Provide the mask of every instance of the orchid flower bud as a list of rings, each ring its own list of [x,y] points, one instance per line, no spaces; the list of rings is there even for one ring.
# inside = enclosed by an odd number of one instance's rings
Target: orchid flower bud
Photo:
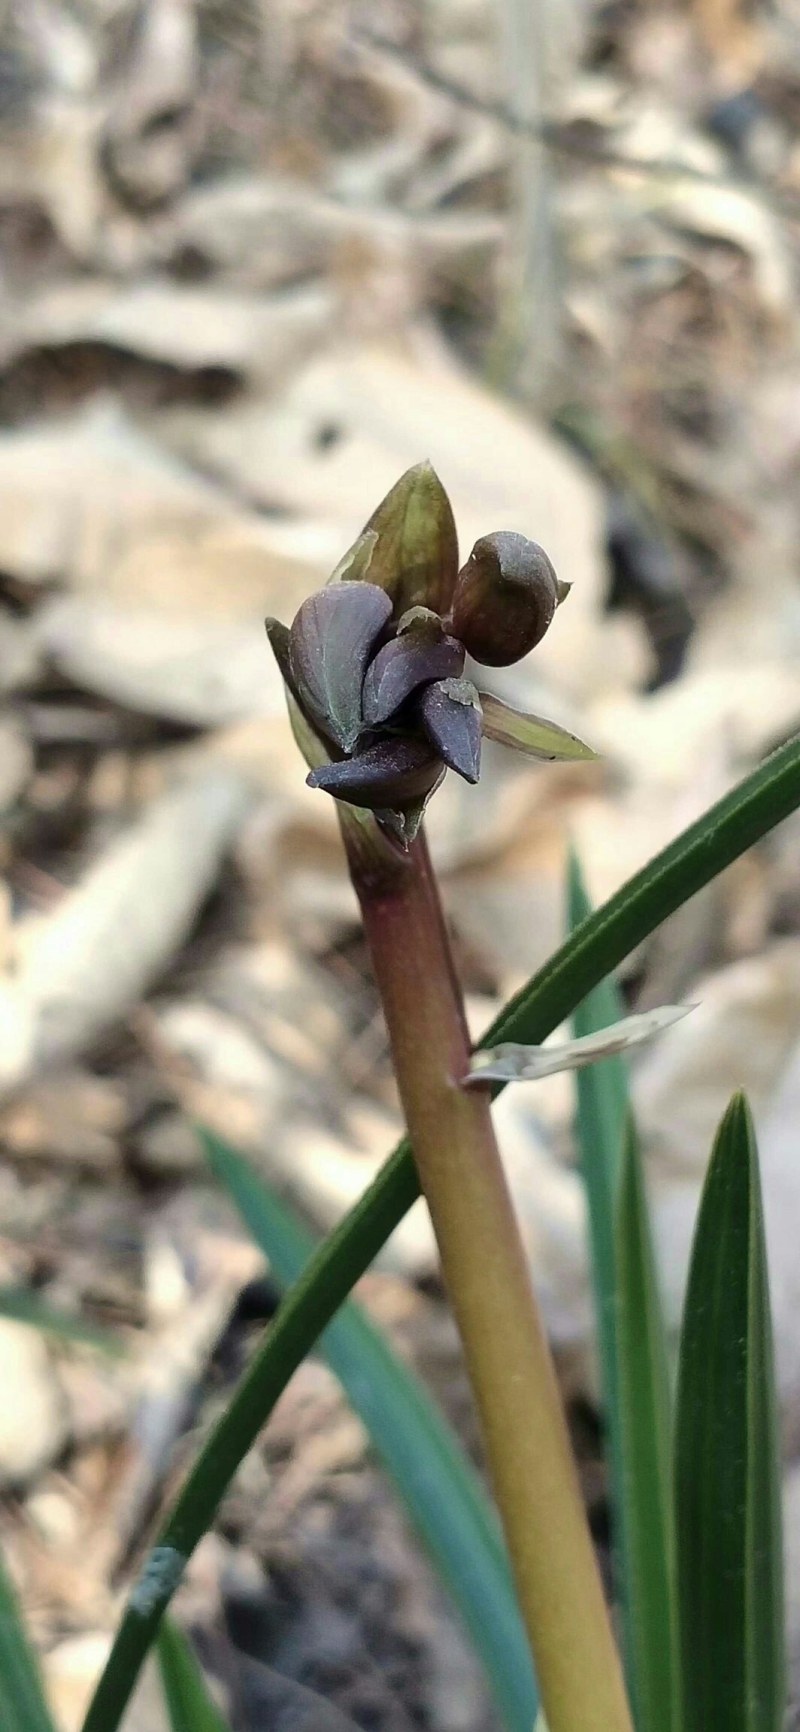
[[[457,579],[449,627],[475,661],[490,666],[505,666],[518,661],[540,642],[552,621],[557,606],[568,591],[569,585],[561,584],[545,551],[536,543],[517,533],[501,531],[479,538]]]
[[[487,736],[539,759],[591,759],[595,754],[582,741],[556,724],[513,710],[463,677],[466,653],[487,665],[504,666],[519,660],[540,641],[570,586],[559,581],[543,548],[519,534],[502,531],[480,538],[460,572],[453,514],[443,486],[429,464],[422,462],[402,475],[336,568],[326,586],[303,601],[290,627],[268,619],[268,637],[285,682],[293,732],[311,770],[307,781],[349,807],[373,814],[378,828],[407,850],[419,828],[427,802],[449,768],[470,784],[479,780],[482,739]]]

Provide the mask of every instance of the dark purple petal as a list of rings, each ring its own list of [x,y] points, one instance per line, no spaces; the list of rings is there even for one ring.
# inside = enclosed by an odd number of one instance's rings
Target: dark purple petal
[[[395,616],[418,604],[426,606],[441,614],[448,612],[452,600],[458,565],[458,551],[456,529],[448,496],[430,463],[423,462],[410,469],[401,477],[370,518],[366,528],[378,532],[370,567],[370,581],[379,585],[391,596]]]
[[[292,624],[289,642],[290,669],[300,701],[317,727],[345,751],[352,751],[361,730],[361,696],[364,672],[375,644],[391,615],[391,603],[384,591],[369,582],[334,583],[305,600]]]
[[[448,679],[426,687],[417,701],[416,710],[428,738],[443,762],[472,784],[479,779],[482,726],[482,715],[477,691],[470,681],[461,679]]]
[[[355,757],[313,769],[307,778],[308,785],[328,792],[336,798],[373,810],[399,809],[423,799],[432,789],[442,774],[441,761],[424,741],[397,738],[380,741]]]
[[[418,628],[413,627],[381,648],[368,667],[364,681],[362,703],[364,721],[370,727],[386,721],[418,687],[429,682],[459,676],[465,660],[463,646],[454,639],[445,635],[437,618],[435,632],[425,624]]]

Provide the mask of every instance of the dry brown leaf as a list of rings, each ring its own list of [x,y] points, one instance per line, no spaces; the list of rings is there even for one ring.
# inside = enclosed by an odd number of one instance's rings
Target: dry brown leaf
[[[89,868],[77,889],[66,893],[51,915],[30,925],[25,932],[17,972],[0,983],[0,1025],[5,1036],[0,1083],[5,1088],[16,1085],[33,1069],[77,1053],[135,1005],[185,938],[216,877],[222,855],[229,848],[252,798],[241,778],[217,768],[164,795]]]
[[[212,287],[178,284],[167,278],[142,278],[126,287],[107,279],[69,281],[47,288],[40,295],[6,307],[2,345],[6,358],[37,346],[57,347],[77,343],[96,343],[184,370],[218,369],[233,375],[245,375],[264,385],[273,382],[312,351],[330,326],[333,302],[332,291],[324,285],[298,288],[267,299]]]
[[[311,186],[286,174],[251,175],[231,172],[225,177],[189,187],[176,210],[162,224],[159,233],[161,247],[168,254],[177,247],[190,249],[231,277],[254,289],[271,289],[322,272],[328,255],[328,202]]]
[[[5,205],[27,203],[45,215],[64,244],[79,260],[92,261],[98,243],[105,207],[105,193],[99,164],[99,138],[103,114],[102,105],[95,101],[78,104],[68,96],[54,95],[38,105],[35,118],[20,134],[8,136],[0,143],[0,198]]]
[[[5,696],[21,688],[33,684],[40,670],[41,661],[30,620],[18,618],[3,608],[0,612],[0,695]]]
[[[499,527],[528,532],[546,547],[560,575],[573,582],[574,588],[554,627],[537,651],[537,666],[572,696],[625,687],[644,674],[648,661],[641,632],[618,620],[611,625],[602,617],[601,498],[594,480],[562,444],[470,378],[431,336],[418,334],[414,342],[392,348],[366,345],[342,348],[312,362],[273,400],[250,399],[211,415],[175,410],[158,417],[158,426],[185,455],[211,469],[253,498],[331,523],[331,567],[363,523],[370,507],[411,463],[429,455],[451,495],[464,556],[478,535]],[[365,476],[369,481],[370,499],[365,502]]]
[[[800,941],[789,940],[772,946],[764,956],[745,959],[699,982],[691,995],[699,1001],[691,1017],[671,1030],[640,1060],[633,1077],[634,1106],[656,1169],[668,1174],[698,1174],[703,1172],[722,1111],[734,1088],[744,1088],[758,1113],[773,1093],[793,1042],[800,1037]]]
[[[728,760],[733,768],[754,762],[794,730],[800,718],[800,659],[783,663],[767,659],[757,660],[751,635],[745,660],[746,635],[743,630],[738,657],[729,656],[722,665],[703,665],[701,632],[698,647],[702,665],[694,667],[695,654],[682,678],[651,694],[619,694],[592,707],[590,724],[592,743],[642,787],[661,788],[673,798],[691,786],[699,763]],[[730,673],[735,660],[737,669],[735,680]]]
[[[25,1088],[23,1092],[0,1109],[0,1137],[10,1157],[17,1161],[32,1157],[36,1160],[64,1161],[108,1177],[121,1166],[121,1139],[127,1117],[127,1106],[121,1089],[116,1081],[76,1069],[60,1069]]]
[[[7,811],[15,802],[28,782],[33,766],[33,757],[27,732],[20,720],[8,714],[0,714],[0,813]]]
[[[776,318],[785,318],[791,309],[793,290],[792,265],[785,232],[779,220],[761,197],[744,188],[703,184],[684,180],[655,195],[653,206],[663,222],[710,242],[721,242],[741,251],[751,263],[756,291],[765,311]]]
[[[228,508],[218,491],[151,443],[109,399],[97,399],[76,415],[60,421],[40,422],[0,436],[0,569],[21,582],[36,584],[64,577],[81,585],[103,587],[126,542],[135,543],[140,537],[179,530],[188,536],[220,520]]]
[[[137,20],[139,27],[132,35],[132,55],[108,113],[107,130],[110,163],[115,179],[133,203],[147,205],[159,203],[178,188],[188,173],[196,134],[192,114],[197,79],[196,46],[197,21],[190,0],[145,0]]]
[[[231,505],[226,496],[136,429],[124,413],[107,399],[98,399],[74,417],[0,436],[0,569],[26,588],[59,579],[72,588],[129,606],[262,621],[267,612],[290,617],[305,595],[327,576],[341,551],[337,536],[308,523],[267,522]]]
[[[26,1325],[0,1317],[0,1384],[5,1394],[0,1410],[0,1485],[5,1490],[23,1485],[35,1476],[60,1453],[66,1438],[66,1407],[48,1348],[40,1332]]]
[[[221,727],[252,715],[283,713],[285,702],[282,680],[268,647],[262,621],[246,624],[181,613],[134,611],[85,596],[64,597],[40,611],[36,624],[36,640],[52,665],[79,687],[111,699],[129,709],[200,727]]]

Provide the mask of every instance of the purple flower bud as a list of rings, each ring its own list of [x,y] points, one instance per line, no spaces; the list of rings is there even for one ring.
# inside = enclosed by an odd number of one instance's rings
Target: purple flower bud
[[[320,788],[341,800],[373,810],[400,810],[425,798],[441,777],[443,764],[425,741],[397,736],[384,738],[354,757],[318,767],[309,773],[306,783],[313,788]]]
[[[525,656],[543,637],[568,586],[560,585],[550,560],[539,545],[513,532],[499,532],[480,538],[458,576],[449,626],[475,660],[487,666],[510,665]]]
[[[514,663],[539,642],[570,586],[560,582],[542,548],[520,535],[503,531],[480,538],[460,573],[455,528],[448,498],[430,465],[423,462],[400,478],[335,570],[327,586],[303,602],[289,630],[275,619],[266,621],[270,643],[284,679],[293,731],[311,772],[306,780],[347,804],[371,811],[378,826],[406,848],[417,832],[428,800],[450,767],[471,784],[478,780],[483,735],[490,735],[535,757],[591,757],[584,744],[553,724],[514,711],[462,678],[466,653],[489,666]]]
[[[381,648],[368,667],[363,686],[363,715],[365,723],[371,727],[386,722],[418,687],[430,682],[460,675],[464,664],[464,648],[455,639],[446,635],[438,616],[431,616],[432,624],[426,620],[412,623],[407,630]]]
[[[470,681],[463,679],[447,679],[427,687],[417,703],[417,713],[428,738],[445,764],[471,783],[477,783],[479,777],[482,729],[482,717],[478,693]]]
[[[353,750],[362,728],[361,695],[365,670],[374,648],[391,615],[391,600],[382,589],[365,581],[333,583],[310,597],[300,607],[289,633],[289,666],[298,698],[315,727],[347,753]]]

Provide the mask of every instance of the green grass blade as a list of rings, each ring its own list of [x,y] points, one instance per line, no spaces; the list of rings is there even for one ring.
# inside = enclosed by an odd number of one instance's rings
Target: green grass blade
[[[160,1674],[172,1732],[231,1732],[228,1724],[209,1694],[201,1669],[190,1643],[177,1625],[166,1617],[162,1622],[158,1635],[157,1650]]]
[[[124,1351],[120,1343],[111,1332],[51,1305],[34,1290],[18,1285],[0,1285],[0,1317],[26,1324],[64,1342],[90,1346],[113,1357],[120,1357]]]
[[[610,1478],[612,1531],[617,1592],[621,1607],[627,1674],[639,1732],[677,1732],[677,1677],[674,1614],[670,1399],[666,1342],[639,1151],[629,1107],[625,1061],[615,1056],[576,1073],[578,1143],[587,1201],[592,1274]],[[619,1020],[623,1007],[617,986],[610,977],[593,989],[576,1009],[573,1020],[576,1036],[587,1036]],[[592,913],[578,862],[572,855],[568,866],[567,907],[572,931]]]
[[[629,1108],[626,1066],[621,1058],[610,1058],[576,1074],[578,1140],[587,1198],[591,1258],[611,1488],[612,1524],[618,1595],[621,1603],[629,1684],[639,1732],[677,1732],[677,1675],[674,1615],[670,1400],[667,1349],[639,1151]],[[610,977],[595,988],[577,1008],[573,1019],[576,1036],[587,1036],[618,1020],[623,1007],[617,987]],[[591,912],[577,859],[570,858],[567,889],[568,919],[574,930]]]
[[[756,1143],[745,1097],[734,1097],[718,1130],[702,1195],[692,1253],[682,1329],[676,1415],[676,1529],[683,1695],[683,1732],[780,1732],[785,1706],[781,1541],[776,1407],[765,1246]]]
[[[466,1625],[487,1672],[506,1727],[512,1732],[530,1732],[538,1708],[527,1642],[520,1619],[499,1526],[477,1476],[457,1440],[421,1385],[356,1303],[348,1301],[321,1337],[320,1349],[367,1428],[376,1451],[388,1469]],[[295,1279],[313,1251],[313,1240],[286,1204],[255,1174],[249,1164],[215,1136],[205,1132],[203,1139],[213,1172],[231,1196],[282,1285]]]
[[[618,1426],[621,1484],[618,1491],[623,1510],[625,1624],[638,1732],[679,1732],[680,1716],[674,1566],[671,1397],[667,1347],[641,1163],[633,1123],[629,1120],[624,1138],[617,1199],[615,1229],[617,1286]]]
[[[159,1623],[189,1555],[210,1524],[224,1491],[295,1369],[419,1194],[409,1144],[403,1139],[364,1195],[318,1250],[289,1293],[227,1409],[204,1444],[143,1568],[145,1577],[156,1585],[143,1595],[141,1578],[136,1584],[84,1724],[84,1732],[115,1732]],[[800,741],[798,737],[784,745],[622,887],[601,909],[584,920],[558,952],[511,1001],[489,1029],[481,1044],[491,1046],[505,1040],[541,1043],[610,972],[665,919],[800,804]],[[153,1575],[153,1556],[166,1553],[165,1567]]]
[[[46,1704],[37,1663],[24,1628],[15,1595],[0,1557],[0,1724],[4,1732],[54,1732],[54,1723]]]
[[[576,1073],[577,1128],[582,1174],[587,1196],[590,1255],[602,1385],[609,1438],[609,1453],[617,1494],[620,1482],[619,1473],[616,1317],[617,1288],[614,1231],[619,1170],[628,1108],[627,1079],[623,1059],[613,1056]],[[584,1037],[619,1020],[623,1013],[622,1000],[613,979],[609,977],[597,983],[573,1011],[574,1036]],[[567,923],[571,935],[591,916],[591,908],[576,856],[569,856],[567,884]]]

